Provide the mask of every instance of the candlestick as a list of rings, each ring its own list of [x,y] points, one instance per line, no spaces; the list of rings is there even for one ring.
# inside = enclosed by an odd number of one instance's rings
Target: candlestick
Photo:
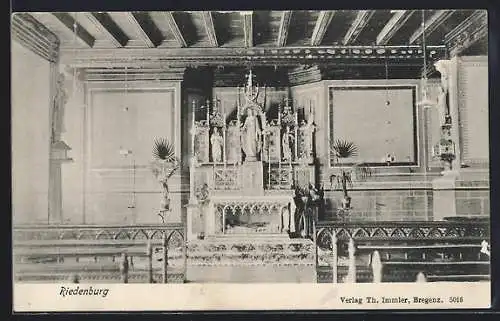
[[[224,168],[226,168],[226,115],[224,112],[223,117],[224,122],[223,125],[223,156]]]
[[[296,112],[295,115],[295,130],[294,128],[295,134],[295,161],[299,160],[298,159],[298,112]]]
[[[281,189],[281,163],[282,159],[281,155],[282,149],[282,141],[281,137],[278,137],[280,142],[279,141],[278,147],[279,145],[278,156],[279,154],[278,161],[278,175],[279,189]],[[279,126],[279,135],[281,135],[281,126]]]
[[[196,110],[196,100],[193,99],[192,104],[192,116],[191,137],[191,149],[192,151],[191,156],[191,160],[190,164],[191,168],[190,179],[190,199],[192,203],[194,199],[195,201],[194,193],[195,195],[194,182],[194,161],[196,156],[195,153],[195,138],[196,130],[195,126]]]
[[[196,109],[196,102],[197,101],[193,100],[192,105],[192,119],[191,134],[191,138],[192,154],[193,158],[195,154],[195,146],[194,148],[195,140],[195,127]]]

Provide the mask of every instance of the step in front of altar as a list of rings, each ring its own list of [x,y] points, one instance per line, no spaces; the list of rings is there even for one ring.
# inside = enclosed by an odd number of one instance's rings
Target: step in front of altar
[[[259,266],[272,265],[276,266],[283,265],[301,265],[314,266],[314,245],[312,241],[307,239],[292,239],[278,235],[269,236],[262,235],[245,237],[227,236],[213,236],[203,240],[192,241],[188,243],[187,260],[188,266]]]
[[[316,282],[314,258],[314,245],[312,241],[307,239],[291,239],[280,234],[268,235],[251,234],[247,236],[235,235],[225,235],[208,237],[204,240],[192,241],[188,243],[187,274],[187,282],[214,283],[312,283]]]

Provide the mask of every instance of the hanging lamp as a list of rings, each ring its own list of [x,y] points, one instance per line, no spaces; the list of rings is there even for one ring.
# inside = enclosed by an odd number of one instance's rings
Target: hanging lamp
[[[385,101],[386,106],[390,106],[391,103],[389,97],[389,86],[388,81],[389,83],[388,76],[388,65],[387,60],[386,58],[385,65],[385,73],[386,91],[386,103]]]
[[[74,49],[73,55],[76,61],[77,51],[77,31],[78,27],[77,20],[77,13],[76,11],[73,15],[73,43]],[[77,76],[77,70],[75,66],[73,69],[73,74],[72,93],[72,97],[74,97],[76,93],[77,84],[76,80]]]

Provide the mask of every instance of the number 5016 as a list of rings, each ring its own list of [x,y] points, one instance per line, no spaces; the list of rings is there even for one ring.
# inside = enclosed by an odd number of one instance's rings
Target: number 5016
[[[463,303],[463,297],[459,296],[452,296],[454,297],[449,297],[449,302],[452,303]]]

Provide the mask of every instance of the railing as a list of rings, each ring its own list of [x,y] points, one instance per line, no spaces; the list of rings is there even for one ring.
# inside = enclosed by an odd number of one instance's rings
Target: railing
[[[418,275],[424,275],[427,281],[461,280],[465,281],[480,280],[490,280],[490,264],[489,257],[481,253],[481,242],[489,240],[490,234],[489,221],[435,221],[413,222],[321,222],[314,225],[313,239],[316,244],[315,257],[318,282],[414,282]]]
[[[14,227],[13,233],[14,276],[16,281],[25,282],[44,282],[63,281],[78,282],[82,281],[101,282],[124,282],[155,283],[184,282],[186,277],[186,266],[187,250],[185,225],[180,223],[157,225],[112,226],[106,225],[27,225]]]

